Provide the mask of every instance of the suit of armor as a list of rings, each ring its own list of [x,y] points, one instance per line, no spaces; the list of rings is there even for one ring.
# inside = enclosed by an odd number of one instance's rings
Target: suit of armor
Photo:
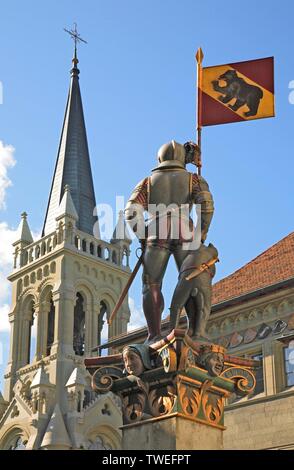
[[[152,171],[151,176],[144,179],[137,185],[132,193],[125,210],[125,217],[141,243],[144,251],[143,262],[143,309],[148,328],[148,335],[147,342],[151,342],[160,337],[161,323],[161,317],[164,307],[164,301],[162,293],[162,282],[170,256],[174,256],[178,269],[189,252],[188,243],[195,241],[195,229],[190,214],[194,204],[201,204],[201,242],[205,240],[213,214],[213,200],[207,183],[203,177],[188,172],[184,165],[192,159],[198,146],[189,144],[182,145],[173,141],[162,146],[158,153],[159,165]],[[143,216],[146,211],[150,215],[147,225]]]

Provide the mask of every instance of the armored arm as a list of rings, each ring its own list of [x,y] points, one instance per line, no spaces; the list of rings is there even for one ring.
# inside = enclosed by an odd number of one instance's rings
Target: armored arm
[[[206,239],[214,211],[214,204],[212,195],[209,189],[208,184],[204,178],[196,174],[192,174],[192,202],[195,204],[201,204],[201,239],[203,243]]]
[[[139,240],[145,240],[145,228],[144,211],[146,211],[148,206],[148,177],[138,183],[131,195],[127,203],[125,210],[125,218],[131,228]]]

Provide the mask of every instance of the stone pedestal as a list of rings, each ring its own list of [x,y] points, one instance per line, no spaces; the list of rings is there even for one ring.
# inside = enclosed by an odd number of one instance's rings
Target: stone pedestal
[[[122,427],[123,435],[122,447],[126,450],[223,450],[223,428],[208,426],[200,422],[196,422],[178,414],[172,414],[161,418],[155,418],[134,424],[126,425]]]

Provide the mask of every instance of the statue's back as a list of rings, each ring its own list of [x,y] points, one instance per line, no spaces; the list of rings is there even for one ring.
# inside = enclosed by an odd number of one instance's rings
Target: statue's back
[[[149,204],[163,204],[167,206],[171,204],[175,204],[179,206],[183,204],[189,204],[190,202],[191,182],[192,174],[185,170],[178,170],[170,169],[172,170],[154,171],[149,180]]]

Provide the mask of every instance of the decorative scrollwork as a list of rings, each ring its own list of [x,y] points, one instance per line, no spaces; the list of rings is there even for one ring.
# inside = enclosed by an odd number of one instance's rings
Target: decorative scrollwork
[[[236,367],[230,367],[224,371],[221,375],[221,377],[229,379],[235,382],[235,393],[242,396],[246,395],[250,393],[254,390],[256,384],[256,380],[254,374],[249,370],[244,368]]]
[[[175,388],[169,384],[168,386],[158,389],[154,389],[149,393],[148,398],[149,408],[152,415],[156,417],[165,415],[171,412],[173,408],[176,399],[176,395]]]
[[[160,355],[164,369],[165,373],[171,372],[177,370],[177,358],[175,350],[171,347],[165,347],[165,348],[161,350]]]
[[[191,417],[196,417],[198,413],[201,402],[201,393],[199,389],[193,388],[185,384],[181,383],[179,389],[179,399],[181,407],[184,413],[185,414]]]
[[[112,366],[100,367],[93,375],[92,378],[92,387],[94,391],[101,393],[105,393],[111,390],[112,386],[113,386],[114,380],[121,378],[123,374],[122,370],[117,367]]]
[[[142,418],[146,402],[146,395],[143,393],[137,393],[132,395],[124,396],[122,399],[123,410],[124,422],[128,424],[136,422],[141,420]]]
[[[202,403],[202,407],[205,415],[208,421],[212,424],[218,424],[222,417],[224,408],[224,398],[222,397],[216,398],[212,396],[208,393],[203,394]]]

